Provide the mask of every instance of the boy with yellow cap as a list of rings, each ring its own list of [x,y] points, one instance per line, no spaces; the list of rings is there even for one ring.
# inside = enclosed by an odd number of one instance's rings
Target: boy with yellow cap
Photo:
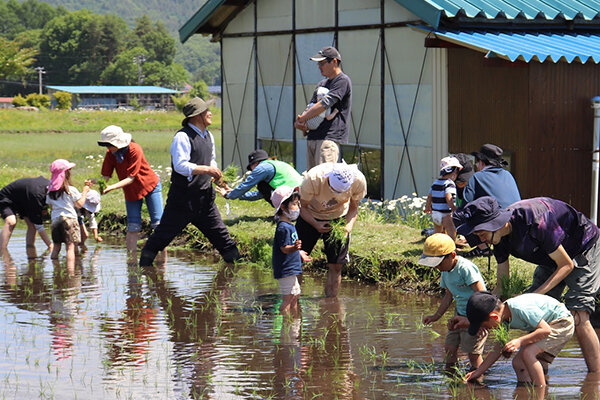
[[[430,324],[440,319],[450,306],[453,300],[456,302],[456,315],[466,316],[466,307],[468,299],[474,292],[487,290],[484,281],[477,266],[470,261],[456,254],[456,246],[454,240],[446,234],[436,233],[427,238],[425,242],[422,256],[419,260],[419,264],[436,268],[441,271],[441,277],[440,286],[445,290],[445,294],[436,312],[432,315],[424,317],[423,324]],[[458,348],[468,355],[472,370],[477,369],[482,362],[482,352],[487,335],[476,337],[468,334],[467,329],[454,329],[449,325],[449,331],[445,339],[446,367],[449,372],[456,367]]]

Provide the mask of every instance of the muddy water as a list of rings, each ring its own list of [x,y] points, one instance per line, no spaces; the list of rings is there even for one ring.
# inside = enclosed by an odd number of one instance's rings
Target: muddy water
[[[278,287],[270,272],[242,265],[234,269],[209,264],[197,255],[186,253],[170,253],[165,267],[148,272],[127,264],[124,248],[117,244],[90,245],[73,271],[68,271],[63,261],[54,264],[46,254],[29,260],[25,253],[24,232],[17,229],[0,264],[0,399],[56,398],[61,399],[177,399],[198,398],[221,399],[477,399],[548,398],[553,399],[598,398],[598,379],[588,374],[576,342],[572,340],[550,368],[550,384],[546,393],[518,387],[509,360],[499,361],[489,372],[482,386],[452,384],[441,373],[445,328],[442,321],[428,328],[420,324],[422,316],[435,312],[438,299],[344,281],[338,301],[322,298],[322,276],[306,276],[302,285],[302,319],[286,321],[276,312],[279,302]]]

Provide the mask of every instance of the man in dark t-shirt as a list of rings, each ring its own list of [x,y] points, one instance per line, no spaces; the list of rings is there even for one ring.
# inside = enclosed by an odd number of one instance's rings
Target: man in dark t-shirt
[[[351,108],[352,104],[352,84],[350,78],[341,70],[341,57],[336,48],[329,46],[323,48],[310,59],[317,62],[320,72],[326,79],[319,82],[313,94],[310,107],[297,117],[294,125],[296,129],[302,130],[307,139],[307,170],[319,164],[330,162],[335,163],[339,161],[340,153],[340,144],[348,141]],[[327,110],[331,111],[332,119],[325,118],[314,130],[308,130],[307,121],[326,112]],[[327,93],[318,101],[317,92],[320,87],[328,89]]]
[[[457,228],[458,232],[464,235],[475,233],[482,242],[492,246],[498,265],[498,278],[497,289],[502,287],[502,277],[509,277],[509,259],[510,255],[538,265],[534,273],[532,286],[528,290],[535,293],[546,294],[560,300],[565,287],[569,288],[564,295],[564,303],[573,314],[576,322],[575,332],[581,347],[589,372],[600,372],[600,342],[590,322],[590,314],[595,311],[596,304],[595,297],[600,287],[600,246],[597,241],[600,233],[596,225],[568,204],[556,199],[541,197],[518,201],[505,209],[501,209],[496,199],[485,195],[467,204],[464,209],[464,213],[467,217],[464,223]]]
[[[46,195],[49,182],[45,177],[40,176],[36,178],[27,178],[19,179],[9,184],[0,190],[0,214],[5,222],[0,235],[0,254],[7,248],[8,242],[16,225],[18,216],[24,219],[27,224],[26,245],[29,249],[34,247],[36,232],[39,232],[41,238],[50,249],[53,245],[43,226],[42,215],[46,206]]]

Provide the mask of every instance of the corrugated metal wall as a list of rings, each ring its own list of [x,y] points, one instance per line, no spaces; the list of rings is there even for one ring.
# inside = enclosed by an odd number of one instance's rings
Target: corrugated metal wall
[[[494,143],[508,151],[511,159],[511,169],[519,187],[523,198],[542,196],[554,197],[568,202],[583,212],[589,213],[590,202],[591,156],[593,128],[593,111],[590,107],[590,98],[600,93],[600,68],[596,65],[537,63],[511,63],[500,60],[486,60],[481,53],[465,49],[449,49],[449,151],[454,152],[469,152],[477,150],[483,143]]]
[[[344,145],[343,156],[349,162],[360,160],[363,171],[369,181],[369,193],[378,198],[382,193],[386,199],[416,192],[425,194],[435,174],[432,146],[433,59],[423,45],[425,36],[401,24],[418,19],[393,0],[258,0],[248,6],[230,22],[222,37],[223,77],[223,167],[233,162],[244,167],[247,155],[257,145],[287,161],[294,161],[297,169],[303,171],[306,165],[306,142],[301,133],[293,129],[293,120],[306,106],[318,81],[323,79],[315,62],[308,58],[325,45],[337,45],[343,59],[342,69],[353,81],[353,104],[348,147]],[[396,24],[401,26],[385,26],[381,23]]]

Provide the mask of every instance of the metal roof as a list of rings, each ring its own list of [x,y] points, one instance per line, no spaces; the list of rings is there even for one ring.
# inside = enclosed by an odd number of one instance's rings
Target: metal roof
[[[591,21],[600,19],[600,0],[395,0],[400,4],[421,18],[433,27],[438,27],[442,18],[450,19],[454,18],[516,21],[522,22],[531,21],[539,22],[558,21]]]
[[[509,29],[514,29],[514,24],[552,25],[555,29],[557,25],[563,25],[562,28],[572,28],[574,24],[579,24],[585,28],[600,29],[600,0],[394,0],[399,4],[436,29],[445,22],[464,24],[475,23],[481,24],[492,23],[496,25],[506,23]],[[179,29],[180,41],[184,42],[195,33],[216,35],[225,29],[228,23],[244,8],[252,2],[248,0],[207,0],[201,8]]]
[[[513,61],[520,60],[528,63],[533,60],[541,62],[549,61],[555,63],[560,61],[585,63],[592,62],[596,64],[600,63],[600,33],[596,34],[565,32],[536,32],[518,31],[514,32],[508,31],[466,31],[434,30],[430,28],[421,26],[412,28],[414,29],[433,33],[437,38],[485,53],[487,57],[497,57]]]
[[[154,86],[68,86],[48,85],[47,88],[55,90],[78,94],[173,94],[180,93],[179,91],[171,89]]]

